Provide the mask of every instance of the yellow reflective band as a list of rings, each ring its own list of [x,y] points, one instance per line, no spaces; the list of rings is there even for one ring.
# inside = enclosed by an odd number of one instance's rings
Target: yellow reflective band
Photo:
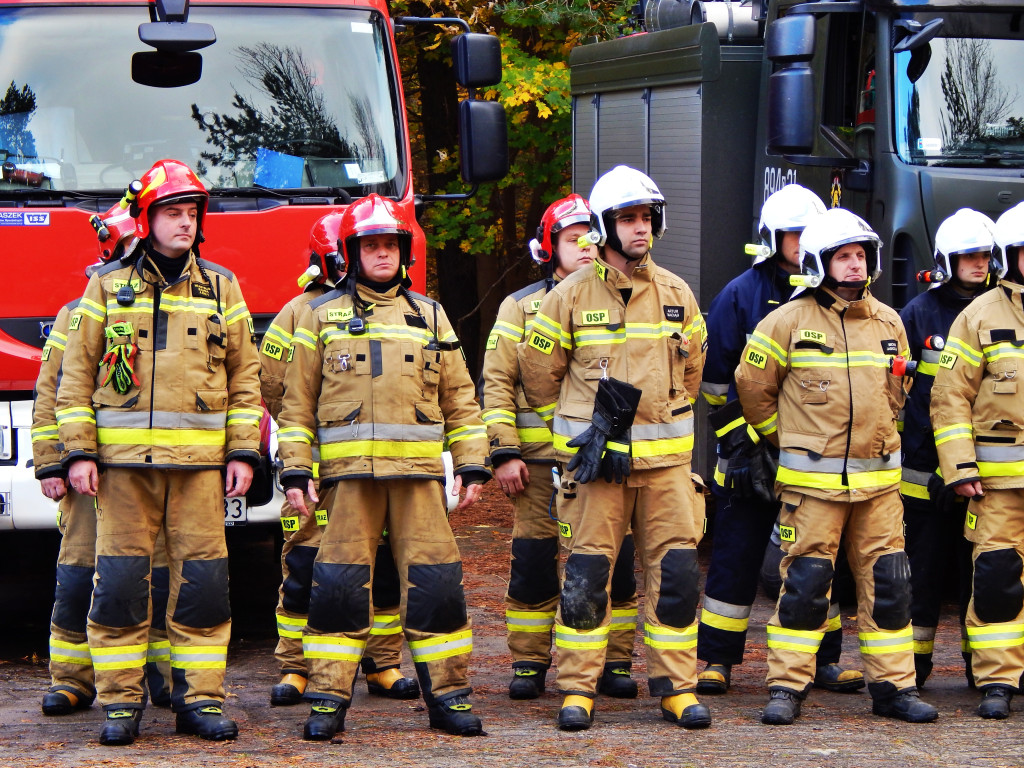
[[[482,412],[482,419],[487,426],[502,424],[506,424],[511,426],[515,426],[515,413],[511,411],[502,409],[489,409]]]
[[[636,609],[613,609],[611,621],[608,627],[610,631],[634,630],[637,624],[638,618],[638,614]]]
[[[1024,476],[1024,461],[1008,462],[995,462],[977,461],[978,469],[980,477],[1019,477]]]
[[[631,445],[631,453],[634,458],[650,458],[682,453],[692,452],[694,439],[692,434],[681,437],[656,440],[649,440],[633,441]]]
[[[401,458],[439,458],[442,453],[442,443],[435,441],[384,441],[362,440],[337,443],[322,444],[320,449],[322,461],[334,459],[358,457]]]
[[[79,643],[69,643],[51,637],[49,642],[50,654],[50,661],[83,666],[92,666],[92,659],[89,647],[87,642]]]
[[[644,643],[652,648],[666,650],[687,650],[697,647],[698,624],[696,621],[682,630],[677,630],[664,626],[645,623],[644,628],[645,634]]]
[[[90,649],[93,659],[93,668],[97,670],[140,669],[144,667],[149,644],[136,645],[113,647],[95,647]]]
[[[533,320],[532,326],[532,330],[535,334],[539,330],[546,335],[558,339],[561,346],[567,349],[571,348],[571,338],[568,333],[564,332],[561,327],[560,323],[544,314],[538,312]]]
[[[292,348],[296,345],[301,345],[311,350],[315,351],[317,347],[315,339],[306,329],[299,328],[294,335],[292,341]]]
[[[284,638],[300,639],[307,624],[307,619],[304,617],[289,617],[278,615],[277,620],[278,636]]]
[[[733,430],[745,425],[746,425],[745,419],[741,416],[719,429],[715,431],[715,436],[720,438]]]
[[[59,439],[59,427],[55,424],[36,428],[32,428],[30,432],[31,436],[31,442],[34,443],[38,441],[49,440],[55,440]]]
[[[258,425],[262,418],[263,414],[262,409],[237,408],[228,410],[227,415],[227,425],[247,424],[254,425]]]
[[[915,655],[930,654],[934,653],[934,640],[927,641],[923,640],[913,640],[913,651]]]
[[[227,646],[171,646],[171,669],[226,669]]]
[[[521,444],[531,443],[538,444],[538,443],[549,444],[553,442],[553,435],[547,428],[541,427],[535,428],[523,428],[517,429],[517,434]]]
[[[918,484],[901,480],[899,488],[901,496],[926,500],[930,500],[930,495],[926,487]]]
[[[701,612],[700,623],[723,631],[732,632],[744,632],[748,629],[749,623],[749,616],[744,618],[732,618],[715,613],[709,610],[705,607]]]
[[[467,629],[461,632],[437,636],[422,640],[409,642],[410,652],[415,663],[434,661],[472,653],[472,631]]]
[[[934,430],[935,444],[940,445],[955,439],[968,439],[973,440],[973,428],[972,424],[964,423],[951,425]]]
[[[566,626],[556,625],[555,632],[555,645],[559,648],[590,650],[598,650],[607,648],[609,627],[599,627],[593,630],[576,630]]]
[[[495,324],[492,329],[491,334],[495,336],[503,336],[516,343],[522,341],[524,334],[524,328],[499,320]]]
[[[486,427],[482,425],[468,425],[459,427],[445,433],[445,437],[449,444],[454,444],[465,440],[474,439],[486,439]]]
[[[724,405],[727,400],[727,395],[716,395],[702,390],[701,394],[703,395],[705,399],[710,405],[717,406]]]
[[[303,639],[303,653],[306,658],[327,659],[354,662],[358,662],[362,657],[367,643],[348,638],[314,635],[305,635]]]
[[[748,349],[756,349],[774,358],[780,366],[786,367],[788,363],[788,351],[768,335],[755,330],[748,341],[747,346]]]
[[[278,442],[297,442],[312,445],[315,440],[315,436],[313,432],[306,428],[297,426],[280,428],[278,432]]]
[[[919,360],[916,372],[917,376],[925,375],[935,377],[937,373],[939,365],[935,363],[920,361]]]
[[[848,473],[847,478],[849,482],[844,485],[841,474],[802,472],[780,466],[777,473],[776,480],[781,483],[803,487],[827,490],[863,489],[896,486],[900,483],[902,470],[898,467],[894,469],[872,472]]]
[[[967,634],[971,650],[994,648],[1009,648],[1024,645],[1024,624],[1010,623],[999,623],[976,627],[967,626]]]
[[[58,425],[82,422],[96,424],[94,408],[88,407],[73,407],[71,408],[57,410],[55,413]]]
[[[828,618],[826,626],[827,627],[826,632],[833,631],[841,629],[842,625],[842,621],[841,616],[837,614]]]
[[[223,446],[225,442],[225,430],[165,429],[97,428],[97,441],[105,445],[185,446]]]
[[[762,435],[766,436],[777,431],[777,412],[771,415],[768,419],[758,424],[754,425],[755,430]]]
[[[171,649],[170,642],[165,640],[149,643],[147,654],[147,663],[151,663],[169,661],[171,656]]]
[[[824,632],[818,631],[807,631],[791,629],[770,624],[766,627],[768,648],[808,654],[816,654],[824,636]]]
[[[374,613],[374,622],[370,631],[371,635],[387,636],[402,633],[403,629],[400,620],[400,615],[396,614],[380,614]]]
[[[555,611],[518,611],[506,609],[506,626],[509,632],[548,633],[554,625]]]
[[[908,625],[906,628],[892,632],[877,631],[873,632],[862,632],[858,634],[861,654],[869,655],[881,655],[895,653],[912,652],[914,644],[912,628]]]
[[[547,422],[551,420],[559,402],[556,401],[549,404],[534,408],[534,412],[543,420]]]
[[[979,367],[982,361],[982,353],[963,340],[955,337],[950,337],[947,341],[940,357],[939,365],[951,369],[953,362],[952,360],[947,361],[945,357],[950,356],[958,357],[974,367]]]
[[[106,320],[106,307],[89,299],[83,298],[69,322],[69,330],[78,330],[83,315],[102,323]]]

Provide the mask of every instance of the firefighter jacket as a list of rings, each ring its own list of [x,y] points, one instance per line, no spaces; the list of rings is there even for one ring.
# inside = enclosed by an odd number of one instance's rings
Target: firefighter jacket
[[[61,450],[55,410],[56,393],[62,374],[62,363],[67,340],[68,327],[71,314],[80,302],[76,300],[61,308],[48,335],[42,351],[40,372],[36,382],[31,437],[35,477],[40,480],[52,477],[66,477],[66,471],[61,464]]]
[[[736,399],[734,374],[749,336],[760,321],[771,311],[789,300],[794,289],[789,283],[789,274],[780,268],[775,257],[748,269],[728,283],[711,303],[707,323],[708,346],[700,392],[711,406],[717,407]]]
[[[104,266],[91,277],[84,295],[70,320],[68,343],[56,408],[65,466],[79,458],[90,458],[110,467],[219,468],[228,460],[258,461],[260,438],[259,358],[254,341],[252,321],[235,277],[228,270],[190,255],[180,277],[168,284],[150,271],[148,258],[126,265],[119,261]],[[135,374],[124,392],[119,392],[107,361],[115,351],[129,358]]]
[[[931,395],[941,351],[926,347],[926,340],[936,337],[947,338],[949,330],[957,315],[973,301],[977,294],[964,296],[948,283],[917,296],[900,312],[907,334],[912,357],[918,362],[913,389],[907,396],[902,423],[902,461],[905,475],[911,470],[917,486],[922,485],[926,488],[913,488],[910,484],[901,485],[901,490],[919,498],[929,498],[926,490],[927,478],[923,473],[930,475],[936,471],[939,465],[930,416]]]
[[[486,343],[483,365],[483,420],[487,427],[492,463],[495,467],[509,458],[521,458],[528,462],[553,462],[555,458],[552,446],[552,434],[546,423],[529,406],[521,387],[517,346],[531,331],[542,300],[554,284],[550,279],[543,279],[507,296],[499,307],[497,318]]]
[[[318,441],[320,448],[319,476],[322,484],[357,478],[421,478],[444,480],[442,452],[446,445],[452,453],[455,474],[463,474],[466,480],[488,479],[486,431],[457,338],[441,306],[429,299],[394,287],[381,294],[360,283],[359,296],[372,305],[364,314],[365,329],[353,335],[349,322],[354,314],[351,294],[336,290],[310,302],[299,317],[293,336],[278,434],[279,451],[284,463],[282,484],[299,488],[295,481],[312,477],[312,447]]]
[[[949,485],[980,479],[986,489],[1024,488],[1024,388],[1016,378],[1024,368],[1024,286],[1004,279],[996,287],[977,298],[953,322],[944,351],[940,357],[932,393],[931,418],[943,477]]]
[[[521,379],[528,403],[551,425],[557,458],[567,460],[576,452],[566,444],[589,428],[599,379],[609,376],[643,390],[630,433],[632,469],[646,469],[680,465],[690,462],[694,437],[693,403],[699,389],[706,344],[705,326],[693,293],[684,280],[657,266],[648,253],[638,262],[630,279],[598,257],[591,268],[581,268],[559,283],[543,300],[528,338],[519,346]]]
[[[736,372],[736,386],[746,421],[780,448],[777,485],[819,498],[851,501],[868,499],[898,487],[901,475],[900,446],[896,420],[905,398],[904,380],[889,373],[890,360],[898,354],[909,355],[905,331],[897,313],[874,298],[866,289],[861,299],[849,303],[823,287],[808,295],[801,295],[767,316],[754,330]]]

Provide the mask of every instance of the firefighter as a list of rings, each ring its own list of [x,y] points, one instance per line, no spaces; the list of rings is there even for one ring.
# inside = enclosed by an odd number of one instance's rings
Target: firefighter
[[[32,431],[33,465],[44,496],[58,502],[58,527],[62,535],[57,564],[56,587],[50,629],[50,662],[51,686],[42,701],[42,712],[48,716],[64,715],[90,707],[95,698],[94,672],[86,634],[86,624],[95,564],[96,514],[94,498],[68,491],[66,470],[62,467],[54,405],[67,339],[69,320],[80,301],[76,300],[61,308],[47,337],[36,387]],[[166,609],[168,594],[168,569],[162,531],[155,545],[151,593],[153,604],[153,621],[150,628],[145,671],[150,698],[156,706],[170,706],[169,645],[166,628]]]
[[[483,367],[484,390],[483,415],[490,441],[492,466],[497,483],[513,501],[514,517],[509,585],[505,597],[508,646],[513,658],[513,677],[508,688],[511,699],[534,699],[544,692],[546,675],[551,663],[551,638],[559,592],[559,521],[567,539],[574,528],[575,500],[568,476],[563,479],[557,470],[550,429],[529,407],[521,390],[516,346],[530,329],[543,297],[566,276],[593,263],[594,247],[588,240],[579,241],[589,231],[590,209],[583,197],[573,194],[549,204],[529,248],[545,277],[504,299],[487,342]],[[630,673],[637,616],[633,540],[630,534],[622,544],[612,579],[612,627],[605,666],[598,684],[598,691],[619,698],[635,698],[639,690]],[[553,470],[567,491],[553,494],[551,481]]]
[[[224,497],[242,496],[248,488],[259,453],[259,363],[251,317],[233,274],[198,257],[209,194],[189,167],[175,160],[160,160],[142,177],[140,193],[130,208],[140,242],[128,254],[96,271],[71,319],[56,412],[71,488],[95,499],[97,512],[96,575],[87,628],[99,699],[106,713],[99,741],[106,745],[130,744],[137,737],[143,704],[142,673],[151,618],[148,598],[154,542],[164,528],[170,567],[167,618],[172,681],[171,700],[177,731],[210,740],[234,739],[238,726],[222,713],[225,668],[230,629],[227,556],[224,534]]]
[[[464,597],[460,554],[444,515],[442,447],[446,441],[453,455],[456,492],[466,489],[461,509],[477,500],[486,479],[486,433],[458,341],[440,305],[409,292],[406,271],[411,259],[412,227],[398,217],[393,201],[372,194],[348,207],[339,232],[347,271],[342,287],[310,302],[300,315],[293,335],[278,435],[283,462],[282,483],[294,508],[304,511],[303,491],[329,518],[314,565],[309,615],[302,641],[310,678],[304,697],[313,705],[302,736],[308,740],[329,740],[343,727],[358,663],[371,632],[374,555],[386,524],[401,580],[401,620],[428,708],[430,726],[458,735],[478,735],[483,728],[469,701],[468,662],[472,647],[471,628]],[[312,443],[319,443],[321,499],[313,484]]]
[[[282,577],[276,614],[279,639],[275,655],[281,667],[282,680],[272,688],[270,702],[274,706],[299,705],[306,687],[307,674],[301,639],[308,615],[313,566],[327,517],[315,515],[315,505],[307,497],[303,514],[296,511],[286,499],[282,506],[281,517],[285,539],[281,554]],[[312,227],[309,246],[309,266],[299,281],[304,290],[287,304],[271,323],[260,349],[262,395],[271,416],[277,420],[280,414],[288,352],[297,315],[306,304],[332,290],[343,275],[338,243],[342,212],[332,212],[320,218]],[[403,676],[400,670],[402,634],[398,614],[399,593],[398,578],[390,548],[382,541],[377,554],[374,623],[361,666],[366,676],[368,692],[396,699],[412,699],[420,696],[416,679]]]
[[[997,286],[971,303],[954,321],[938,365],[932,392],[931,417],[943,480],[955,493],[970,500],[963,533],[973,546],[973,593],[967,610],[966,623],[975,683],[985,693],[977,713],[984,719],[1003,719],[1009,716],[1010,702],[1024,670],[1024,593],[1021,574],[1024,567],[1024,462],[1021,450],[1024,391],[1015,380],[1024,360],[1024,204],[1019,204],[998,218],[995,228]]]
[[[964,621],[970,596],[971,546],[962,534],[968,501],[947,487],[938,472],[939,463],[929,410],[933,383],[949,329],[958,314],[990,286],[992,257],[995,244],[993,233],[994,223],[982,213],[962,208],[941,223],[935,235],[934,268],[920,276],[930,282],[930,289],[914,298],[900,313],[907,332],[912,357],[917,361],[915,380],[904,409],[902,432],[902,476],[900,487],[903,503],[907,554],[910,562],[916,685],[922,687],[933,669],[932,655],[941,606],[942,593],[950,563],[955,562],[958,575],[962,651],[969,683],[973,685],[970,651]]]
[[[909,354],[906,335],[897,313],[871,296],[867,286],[880,275],[880,239],[862,219],[843,209],[832,209],[808,223],[800,238],[803,284],[814,289],[766,316],[757,326],[744,351],[735,379],[745,421],[780,449],[776,488],[781,494],[780,529],[785,554],[780,569],[783,581],[775,613],[767,626],[769,700],[760,717],[764,724],[792,724],[815,677],[815,656],[826,630],[836,555],[842,540],[857,587],[860,647],[875,714],[911,722],[931,722],[938,710],[921,700],[914,683],[908,563],[903,547],[902,510],[899,498],[900,446],[896,422],[905,394],[904,378],[888,370],[895,358]]]
[[[750,613],[756,595],[760,565],[778,515],[779,503],[774,490],[774,472],[778,454],[768,441],[751,440],[740,407],[733,378],[748,336],[769,312],[787,302],[794,291],[789,278],[800,271],[799,237],[807,223],[827,209],[813,191],[791,183],[770,195],[763,204],[758,229],[761,240],[752,267],[730,282],[712,301],[708,317],[708,350],[701,389],[712,410],[711,420],[718,442],[718,459],[713,487],[717,497],[715,528],[698,633],[697,657],[708,663],[696,681],[698,693],[724,694],[730,686],[732,667],[742,663]],[[862,673],[839,666],[842,632],[838,601],[829,606],[828,628],[816,658],[815,686],[834,691],[854,691],[865,686]]]
[[[590,196],[592,241],[600,247],[595,262],[556,286],[544,297],[528,337],[519,347],[521,378],[527,401],[552,427],[556,456],[576,475],[579,511],[564,572],[554,635],[558,654],[558,687],[565,696],[557,720],[562,730],[587,730],[594,720],[594,698],[604,666],[612,617],[610,609],[611,574],[624,536],[632,528],[644,573],[647,610],[644,630],[650,695],[660,697],[663,718],[688,729],[710,726],[710,711],[695,697],[698,572],[696,548],[703,526],[689,469],[693,440],[693,399],[697,394],[703,365],[705,337],[703,321],[692,292],[682,279],[655,265],[649,253],[653,240],[665,232],[665,199],[652,179],[631,167],[617,166],[598,179]]]

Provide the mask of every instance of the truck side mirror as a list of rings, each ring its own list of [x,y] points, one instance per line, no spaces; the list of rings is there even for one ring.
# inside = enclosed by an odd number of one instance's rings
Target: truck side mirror
[[[768,134],[767,138],[768,152],[772,154],[807,154],[811,152],[814,142],[814,78],[812,70],[808,66],[791,65],[771,74],[768,81]]]
[[[468,99],[461,102],[459,106],[461,175],[464,181],[473,184],[498,180],[507,175],[509,166],[506,116],[503,105],[497,102]]]
[[[808,62],[814,57],[816,42],[814,15],[798,13],[778,19],[771,24],[767,30],[765,43],[767,59],[777,64],[787,64]]]
[[[464,87],[473,88],[500,84],[502,77],[502,69],[500,41],[496,36],[478,33],[463,33],[453,38],[451,44],[453,65],[456,81]]]

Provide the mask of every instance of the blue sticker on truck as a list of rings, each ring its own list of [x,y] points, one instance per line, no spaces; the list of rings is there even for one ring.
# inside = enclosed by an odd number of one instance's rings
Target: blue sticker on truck
[[[49,226],[50,222],[50,212],[20,212],[0,211],[0,226]]]

